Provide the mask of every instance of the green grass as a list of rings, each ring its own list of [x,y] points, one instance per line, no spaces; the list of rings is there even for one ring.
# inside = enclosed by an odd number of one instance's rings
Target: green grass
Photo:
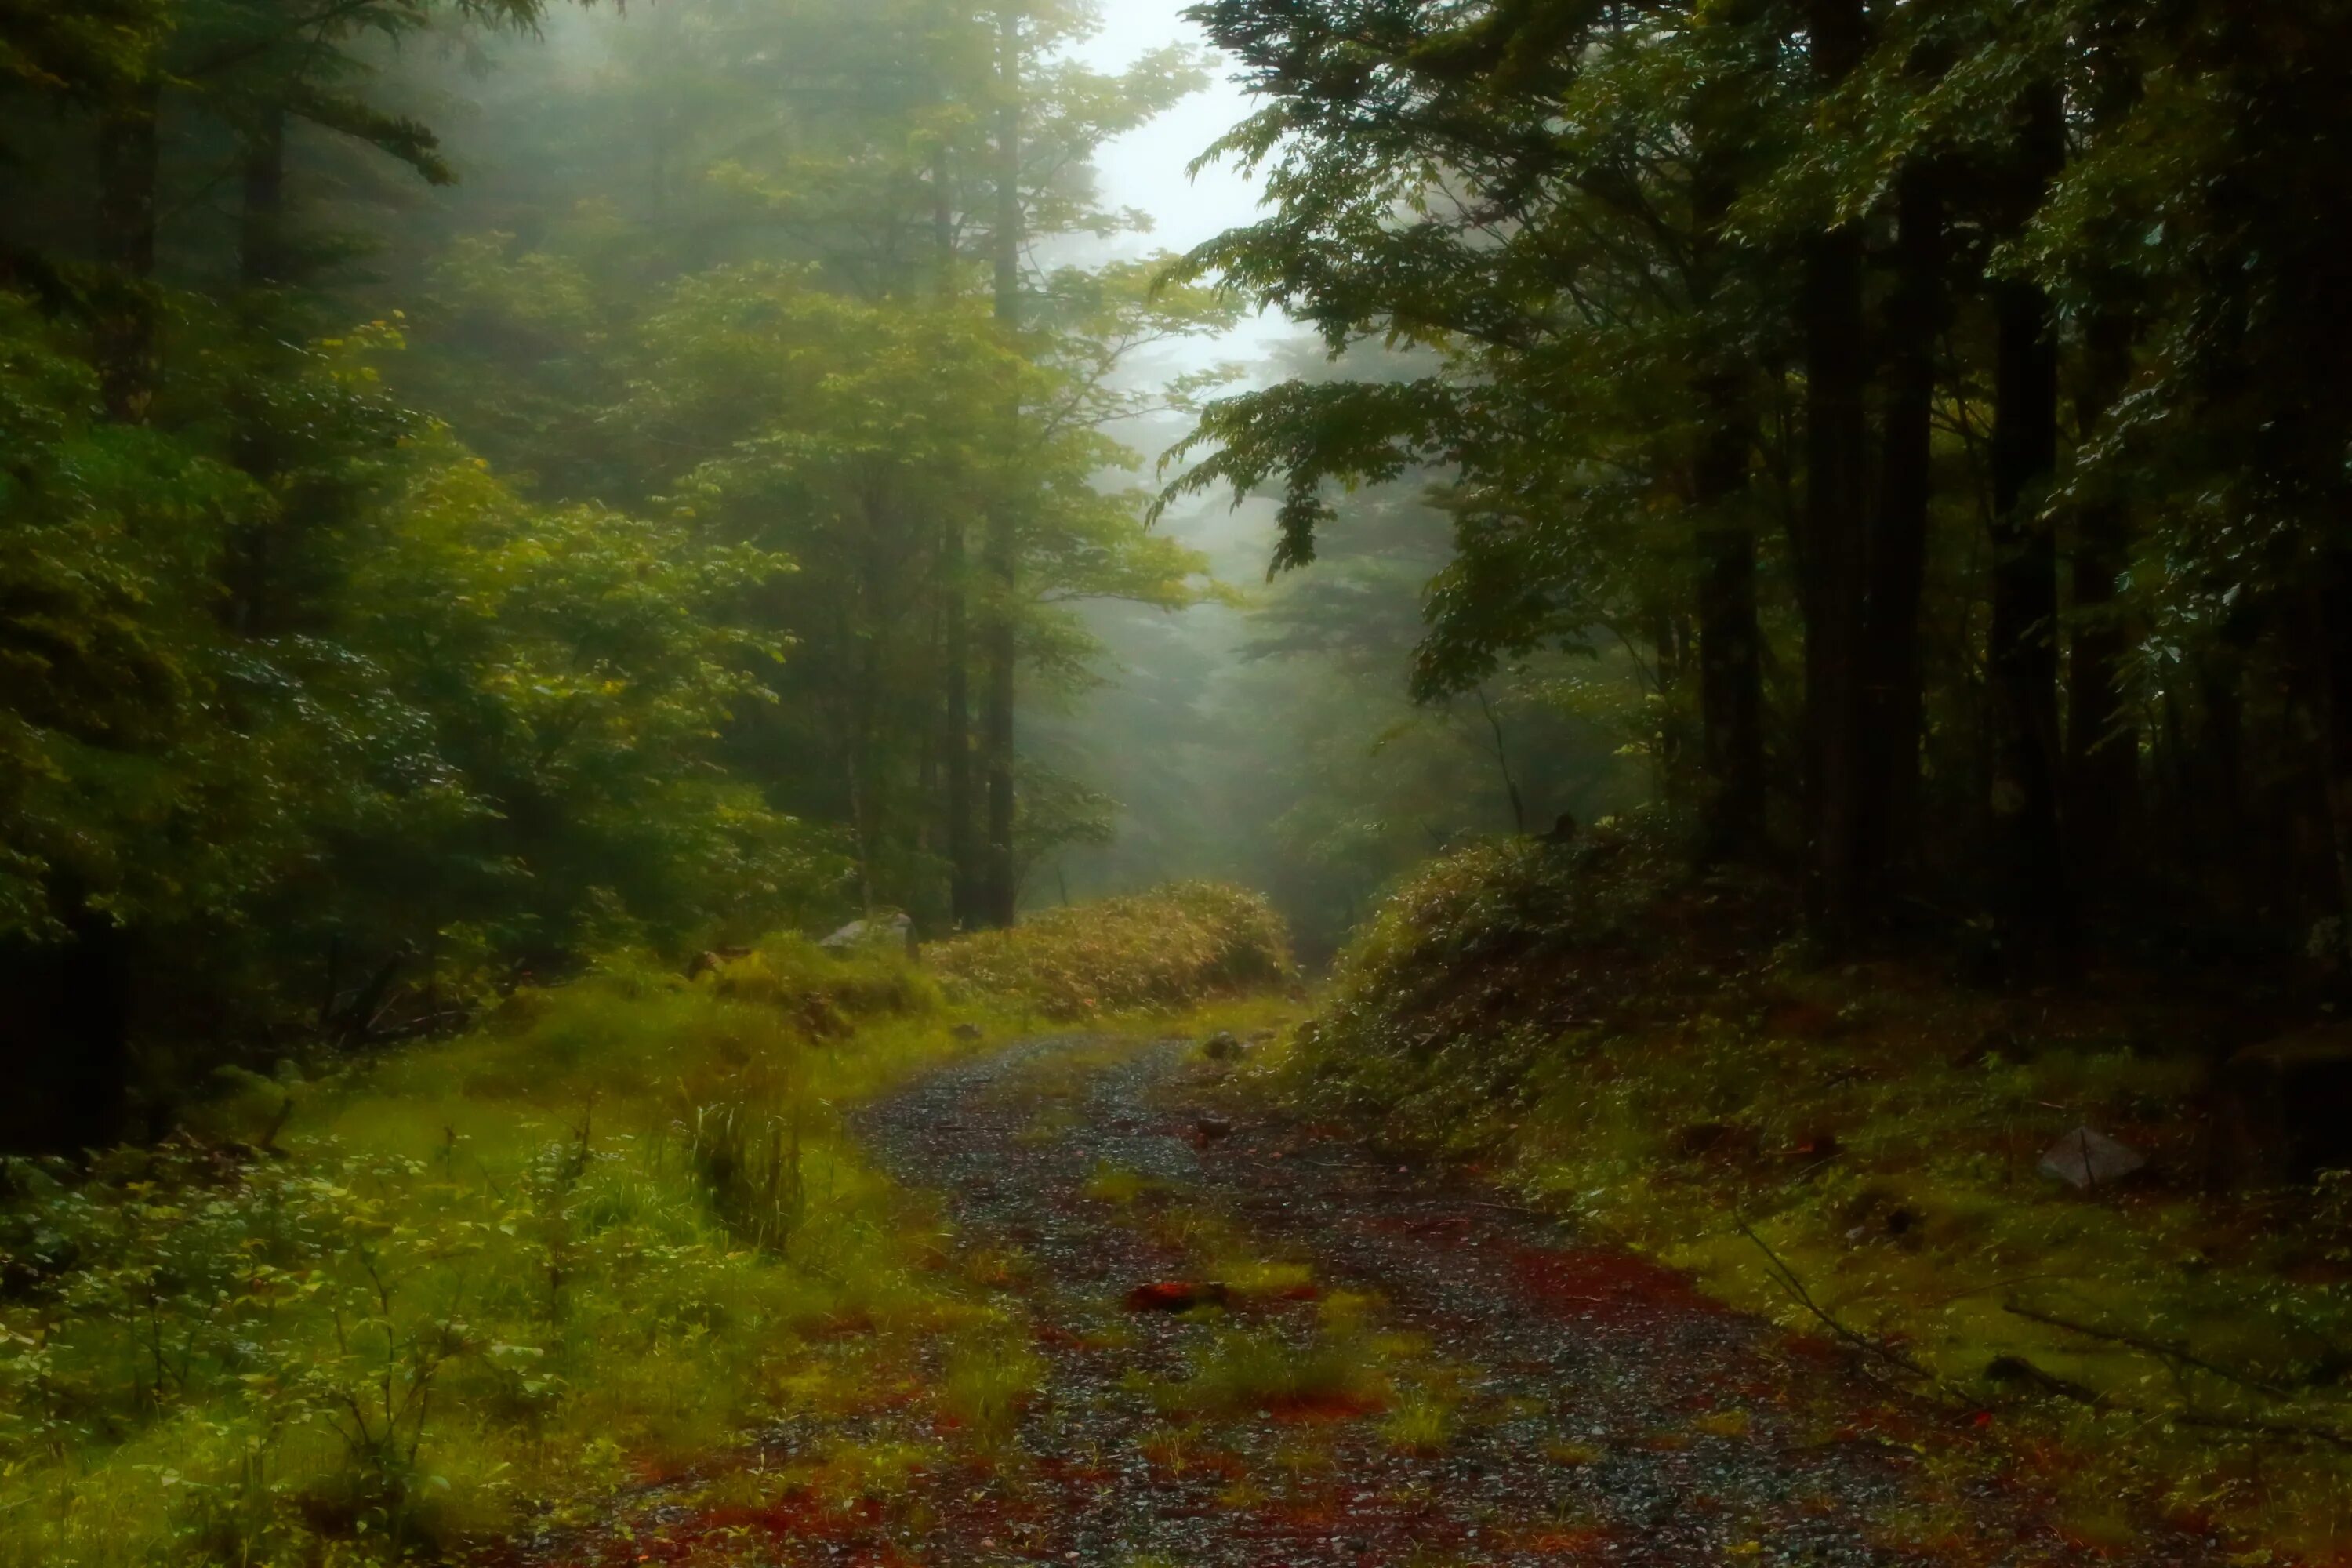
[[[899,960],[832,957],[788,939],[696,984],[623,961],[563,991],[520,993],[468,1038],[327,1076],[233,1079],[192,1119],[192,1135],[151,1151],[119,1151],[88,1179],[27,1162],[10,1165],[0,1237],[12,1284],[0,1318],[0,1561],[12,1564],[304,1563],[428,1553],[535,1514],[578,1515],[614,1489],[729,1445],[790,1399],[794,1380],[844,1322],[908,1331],[954,1310],[914,1264],[896,1197],[843,1140],[840,1109],[963,1047],[934,984]]]
[[[960,972],[951,1001],[938,976],[889,951],[835,954],[782,937],[696,981],[625,955],[562,989],[518,991],[466,1037],[368,1062],[226,1076],[164,1145],[113,1152],[90,1170],[19,1160],[0,1167],[0,1568],[321,1568],[430,1559],[534,1521],[557,1525],[604,1518],[618,1493],[731,1451],[783,1413],[848,1415],[905,1398],[908,1368],[943,1344],[945,1373],[928,1397],[982,1454],[1009,1441],[1038,1365],[982,1279],[941,1270],[939,1225],[863,1163],[843,1127],[843,1111],[939,1062],[1039,1028],[1037,992]],[[849,1446],[825,1483],[857,1496],[929,1458]],[[1254,910],[1232,952],[1267,952]],[[1246,990],[1247,964],[1234,959],[1215,982]]]

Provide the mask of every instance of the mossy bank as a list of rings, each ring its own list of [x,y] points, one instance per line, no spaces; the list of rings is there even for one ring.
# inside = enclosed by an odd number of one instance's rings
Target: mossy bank
[[[1315,1020],[1254,1072],[1306,1106],[1370,1122],[1386,1141],[1469,1161],[1522,1195],[1694,1273],[1707,1289],[1810,1334],[1846,1338],[1890,1380],[1973,1408],[2069,1489],[2085,1546],[2128,1534],[2149,1510],[2234,1531],[2258,1563],[2326,1559],[2352,1535],[2352,1399],[2344,1376],[2352,1333],[2352,1209],[2340,1174],[2309,1185],[2246,1186],[2212,1180],[2212,1042],[2276,1026],[2221,1011],[2187,985],[2122,974],[2023,995],[1973,990],[1918,963],[1809,964],[1782,889],[1763,879],[1696,874],[1657,835],[1628,828],[1566,846],[1523,840],[1486,844],[1435,863],[1392,896],[1341,959]],[[2149,1163],[2131,1178],[2081,1192],[2038,1167],[2050,1145],[2084,1125],[2121,1141]]]

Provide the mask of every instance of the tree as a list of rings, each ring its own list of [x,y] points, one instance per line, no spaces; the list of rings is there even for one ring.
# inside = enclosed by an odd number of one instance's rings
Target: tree
[[[1431,374],[1278,386],[1210,406],[1167,499],[1213,488],[1283,495],[1276,569],[1306,566],[1351,513],[1345,491],[1427,466],[1452,487],[1456,547],[1433,578],[1417,689],[1431,700],[1466,691],[1525,650],[1612,634],[1654,646],[1669,690],[1696,647],[1698,770],[1679,794],[1715,805],[1696,841],[1717,849],[1753,832],[1759,778],[1798,781],[1811,926],[1826,952],[1885,943],[1954,893],[1985,910],[2016,974],[2063,963],[2084,873],[2129,885],[2113,828],[2153,768],[2179,835],[2228,834],[2236,882],[2255,853],[2298,886],[2288,845],[2318,829],[2314,799],[2344,800],[2333,547],[2315,529],[2336,487],[2335,407],[2303,357],[2330,337],[2282,325],[2320,316],[2341,257],[2254,216],[2318,209],[2334,196],[2316,169],[2341,129],[2303,61],[2343,18],[2324,0],[2244,16],[2194,5],[2155,17],[2101,0],[2019,7],[1811,0],[1804,7],[1487,8],[1215,0],[1194,10],[1266,105],[1219,150],[1267,172],[1275,212],[1196,252],[1186,267],[1309,321],[1335,350],[1377,338],[1434,356]],[[1777,748],[1775,670],[1790,663],[1802,625],[1801,743]],[[2283,671],[2283,704],[2250,706],[2251,670]],[[1784,554],[1744,521],[1777,513],[1790,523]],[[2204,720],[2151,730],[2141,710]]]

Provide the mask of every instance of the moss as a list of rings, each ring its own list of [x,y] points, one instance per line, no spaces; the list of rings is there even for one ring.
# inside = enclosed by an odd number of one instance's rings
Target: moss
[[[789,938],[694,983],[625,956],[562,990],[518,993],[472,1036],[310,1081],[239,1078],[206,1105],[197,1138],[111,1154],[89,1173],[19,1163],[7,1167],[0,1245],[11,1287],[0,1305],[0,1563],[77,1565],[352,1563],[445,1552],[535,1515],[554,1523],[593,1516],[613,1493],[733,1447],[746,1429],[850,1381],[895,1379],[905,1339],[971,1316],[920,1263],[930,1234],[860,1161],[838,1128],[838,1110],[967,1047],[932,980],[901,956],[834,957]],[[975,1424],[1001,1423],[1011,1391],[965,1377],[950,1391]],[[868,1325],[859,1341],[837,1342],[841,1323]]]
[[[1569,849],[1522,841],[1478,846],[1434,863],[1390,900],[1339,963],[1316,1020],[1244,1069],[1318,1111],[1353,1114],[1394,1144],[1473,1156],[1523,1194],[1693,1273],[1709,1291],[1805,1331],[1822,1328],[1775,1278],[1768,1246],[1849,1329],[1902,1342],[1951,1399],[1986,1405],[2021,1445],[2055,1437],[2074,1458],[2060,1475],[2091,1536],[2107,1528],[2119,1495],[2306,1552],[2352,1528],[2352,1463],[2325,1446],[2281,1442],[2187,1420],[2304,1425],[2352,1433],[2352,1394],[2330,1371],[2329,1347],[2352,1342],[2352,1218],[2328,1192],[2226,1194],[2206,1190],[2200,1056],[2162,1043],[2212,1038],[2226,1024],[2142,976],[2017,998],[1962,989],[1917,963],[1810,967],[1790,934],[1787,897],[1768,881],[1700,878],[1637,827]],[[2042,1150],[2086,1121],[2152,1156],[2148,1173],[2116,1190],[2078,1194],[2036,1172]],[[1988,1382],[1994,1363],[2032,1366],[2036,1379]],[[2104,1412],[2048,1394],[2064,1385],[2112,1406]]]

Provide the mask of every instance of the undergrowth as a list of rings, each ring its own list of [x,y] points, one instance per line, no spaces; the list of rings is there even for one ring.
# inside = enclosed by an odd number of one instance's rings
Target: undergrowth
[[[619,1489],[728,1445],[782,1407],[837,1324],[910,1327],[950,1310],[911,1262],[891,1194],[844,1142],[839,1109],[962,1046],[935,984],[899,958],[828,955],[791,938],[695,982],[622,961],[564,990],[520,992],[467,1038],[329,1074],[232,1078],[162,1147],[114,1152],[86,1173],[55,1163],[9,1163],[0,1218],[0,1561],[12,1564],[331,1563],[432,1556],[530,1517],[559,1525]]]
[[[982,1454],[1008,1441],[1037,1369],[997,1306],[940,1269],[939,1223],[859,1162],[842,1112],[959,1052],[1020,1034],[1103,963],[1089,1005],[1137,1008],[1214,997],[1230,1012],[1289,974],[1281,932],[1261,904],[1212,889],[1187,889],[1102,911],[1066,913],[928,971],[884,943],[837,954],[784,937],[688,980],[647,959],[613,958],[572,985],[517,991],[466,1037],[376,1058],[225,1075],[171,1140],[94,1161],[0,1163],[0,1566],[327,1568],[442,1559],[513,1532],[595,1524],[623,1490],[679,1476],[787,1416],[850,1415],[906,1395],[907,1368],[944,1344],[941,1427]],[[791,1481],[855,1499],[937,1457],[851,1446]],[[1142,956],[1140,923],[1165,940]]]
[[[1186,1008],[1289,985],[1297,977],[1283,922],[1262,897],[1209,883],[1185,883],[1153,893],[1042,912],[1009,931],[971,934],[930,949],[928,964],[953,992],[1018,999],[1053,1018],[1071,1021],[1151,1009]]]
[[[2179,1522],[2224,1527],[2248,1546],[2242,1562],[2331,1561],[2352,1532],[2352,1218],[2340,1178],[2313,1190],[2216,1192],[2206,1180],[2200,1094],[2219,1026],[2163,991],[2124,980],[2021,997],[1973,992],[1914,965],[1809,966],[1769,886],[1693,876],[1660,841],[1626,830],[1570,847],[1526,841],[1479,846],[1435,864],[1394,897],[1341,960],[1318,1018],[1249,1068],[1314,1108],[1371,1120],[1391,1142],[1474,1159],[1528,1196],[1693,1272],[1711,1291],[1808,1333],[1852,1338],[1874,1373],[1979,1412],[2069,1504],[2071,1526],[2088,1547],[2135,1529],[2119,1499],[2138,1498]],[[2038,1158],[2061,1134],[2087,1122],[2150,1155],[2151,1168],[2126,1184],[2080,1194],[2037,1172]]]

